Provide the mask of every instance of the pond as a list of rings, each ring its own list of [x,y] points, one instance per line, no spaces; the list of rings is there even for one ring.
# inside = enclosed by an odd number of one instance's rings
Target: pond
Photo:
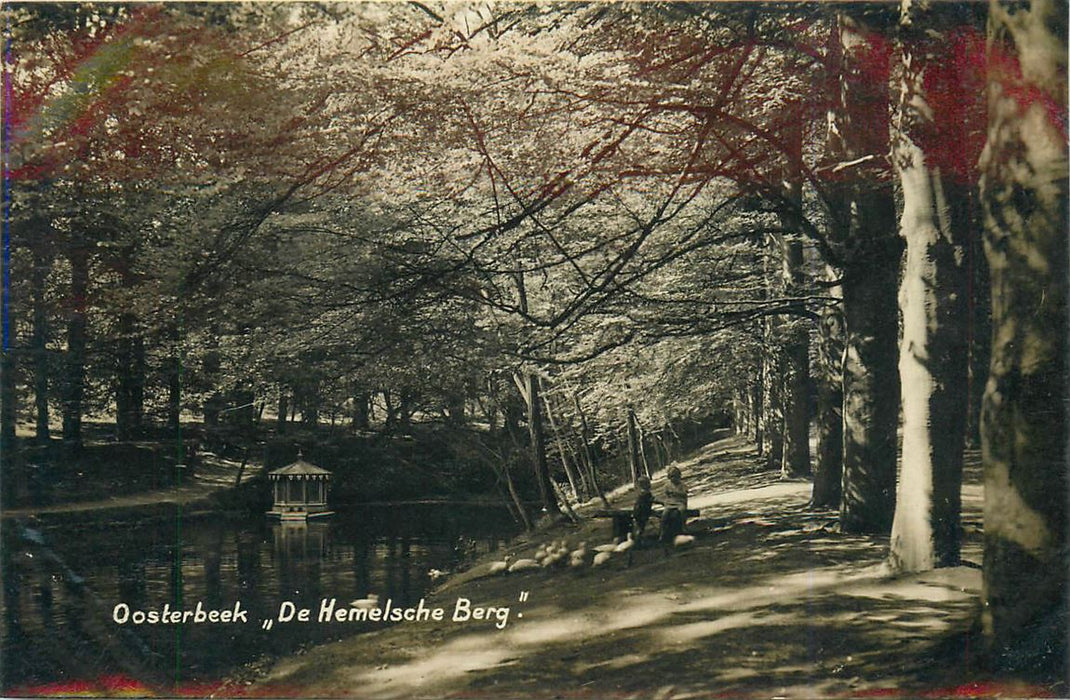
[[[415,606],[432,585],[432,570],[450,571],[471,557],[500,548],[517,529],[506,510],[491,507],[438,504],[393,506],[354,506],[329,518],[304,524],[280,524],[260,515],[237,517],[176,515],[153,520],[113,519],[102,522],[50,525],[3,522],[3,624],[0,628],[3,690],[37,689],[55,684],[61,689],[110,677],[133,678],[151,685],[211,688],[240,667],[263,658],[296,652],[306,645],[338,639],[381,627],[383,622],[316,622],[321,600],[335,598],[340,609],[372,594],[396,606]],[[283,602],[312,610],[312,623],[294,621],[265,630],[262,621],[277,617]],[[205,616],[214,609],[239,618],[228,622],[190,619],[173,624],[175,610],[194,611],[199,603]]]

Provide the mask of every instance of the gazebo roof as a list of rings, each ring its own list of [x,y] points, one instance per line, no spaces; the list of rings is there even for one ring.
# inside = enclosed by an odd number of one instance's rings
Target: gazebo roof
[[[289,476],[298,477],[319,476],[326,477],[330,476],[331,472],[301,459],[300,454],[296,462],[276,470],[269,472],[269,476],[274,477],[280,477]]]

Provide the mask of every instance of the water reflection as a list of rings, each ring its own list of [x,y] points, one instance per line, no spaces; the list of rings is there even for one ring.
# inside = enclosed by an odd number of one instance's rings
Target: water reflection
[[[118,673],[156,684],[215,682],[228,676],[235,668],[264,654],[287,654],[303,644],[340,638],[367,630],[372,623],[287,624],[265,632],[260,620],[276,616],[282,600],[317,610],[320,599],[336,597],[340,606],[374,593],[399,605],[415,604],[430,586],[429,570],[454,568],[464,557],[498,548],[514,530],[506,512],[495,509],[438,505],[367,509],[308,524],[273,523],[261,518],[176,517],[150,522],[112,521],[78,526],[4,522],[0,562],[2,570],[2,680],[4,689],[94,679]],[[248,614],[248,624],[116,624],[112,617],[115,606],[123,602],[132,610],[193,609],[199,601],[205,609],[232,609],[237,601]]]

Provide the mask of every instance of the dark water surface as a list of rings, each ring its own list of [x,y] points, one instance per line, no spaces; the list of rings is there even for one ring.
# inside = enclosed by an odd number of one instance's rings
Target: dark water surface
[[[342,638],[383,626],[374,622],[292,623],[263,630],[261,620],[277,617],[282,600],[312,609],[314,620],[322,598],[337,598],[340,608],[373,592],[396,606],[415,606],[431,585],[431,569],[450,570],[471,556],[498,549],[516,529],[505,509],[437,504],[433,505],[354,506],[316,523],[284,526],[259,515],[240,517],[175,515],[146,522],[133,519],[78,523],[78,514],[62,525],[4,521],[2,534],[3,622],[0,643],[3,688],[7,690],[54,684],[69,684],[114,675],[138,679],[153,684],[213,684],[261,656],[291,653],[306,644]],[[113,619],[116,604],[125,603],[132,610],[194,609],[199,601],[205,610],[247,610],[248,623],[118,624]]]

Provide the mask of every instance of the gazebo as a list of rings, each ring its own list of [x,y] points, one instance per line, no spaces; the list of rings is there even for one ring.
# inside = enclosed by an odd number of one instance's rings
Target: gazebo
[[[284,522],[303,522],[308,519],[330,515],[327,503],[327,494],[331,473],[302,459],[300,452],[297,459],[294,463],[268,473],[268,477],[273,487],[274,505],[267,515],[280,518]]]

